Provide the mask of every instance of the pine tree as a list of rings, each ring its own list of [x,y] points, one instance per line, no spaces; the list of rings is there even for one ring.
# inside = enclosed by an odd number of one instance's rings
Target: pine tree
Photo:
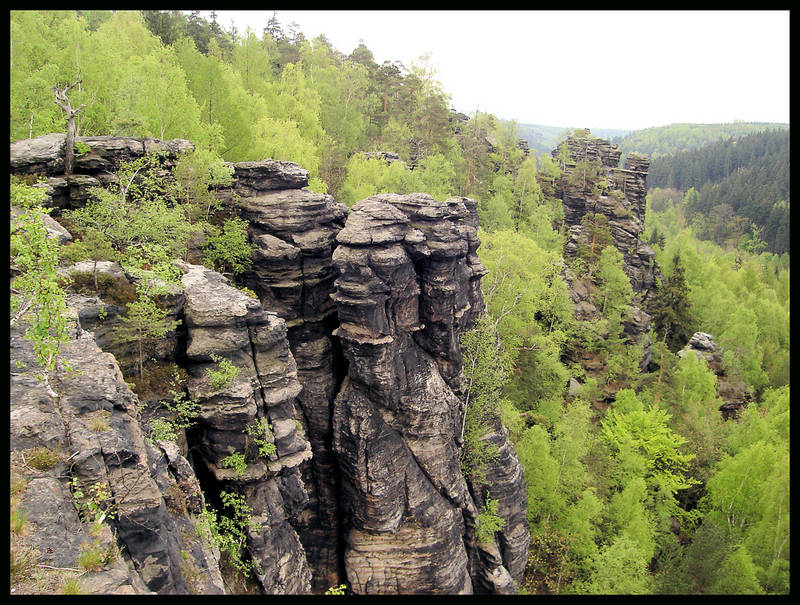
[[[697,321],[691,307],[688,285],[686,281],[685,270],[677,252],[673,258],[673,266],[671,275],[663,281],[657,293],[651,312],[656,333],[660,339],[664,341],[672,352],[676,352],[686,345],[697,328]]]

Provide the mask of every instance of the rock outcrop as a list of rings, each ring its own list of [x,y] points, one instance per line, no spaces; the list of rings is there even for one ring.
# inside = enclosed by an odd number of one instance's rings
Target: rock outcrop
[[[288,340],[297,366],[297,378],[302,388],[297,398],[301,423],[311,445],[313,457],[301,465],[302,480],[308,497],[304,509],[291,519],[302,540],[313,573],[312,584],[315,591],[323,591],[344,581],[340,550],[339,475],[332,448],[333,438],[331,418],[334,398],[343,374],[337,342],[331,336],[337,322],[336,310],[330,296],[337,273],[332,260],[337,235],[344,225],[347,208],[328,195],[316,193],[302,187],[308,184],[308,172],[294,163],[266,161],[234,164],[234,187],[217,193],[236,214],[249,221],[249,237],[255,248],[253,270],[240,277],[240,282],[256,293],[264,308],[273,311],[286,323]]]
[[[652,318],[644,310],[655,295],[657,281],[664,278],[655,259],[655,252],[640,239],[644,229],[646,201],[646,178],[650,160],[647,156],[633,152],[627,155],[624,168],[619,167],[621,152],[616,144],[588,136],[588,130],[585,136],[569,136],[564,142],[570,158],[564,161],[563,175],[556,184],[556,195],[563,201],[564,221],[568,231],[568,239],[564,248],[564,258],[569,259],[576,258],[580,244],[587,244],[582,221],[588,215],[602,215],[612,238],[613,244],[623,256],[623,269],[630,280],[634,292],[633,313],[625,320],[623,333],[632,344],[645,340],[645,348],[640,367],[646,370],[651,360],[649,333]],[[588,295],[592,287],[566,272],[565,277],[579,316],[590,317],[596,311]],[[597,179],[581,178],[581,168],[589,163],[597,169]],[[559,158],[558,150],[553,150],[553,158]]]
[[[732,372],[723,365],[722,349],[715,343],[711,335],[703,332],[696,332],[684,348],[676,354],[681,357],[693,352],[698,358],[704,360],[717,377],[717,393],[723,403],[720,407],[721,416],[727,420],[737,418],[742,410],[752,401],[752,394],[743,381],[736,373]]]
[[[514,579],[504,565],[506,559],[520,575],[518,560],[527,558],[528,540],[519,539],[519,506],[525,511],[524,492],[515,494],[513,510],[506,510],[506,540],[492,545],[475,545],[473,529],[479,509],[460,470],[458,437],[463,416],[461,358],[458,336],[484,308],[478,283],[485,270],[474,252],[478,247],[476,202],[460,197],[440,204],[425,194],[397,195],[383,193],[356,203],[338,240],[333,260],[340,273],[333,296],[339,315],[338,337],[349,364],[348,375],[336,400],[334,415],[335,449],[342,474],[346,573],[354,593],[430,593],[512,592]],[[517,456],[510,456],[513,479],[508,484],[520,488]]]
[[[237,493],[252,511],[242,556],[256,568],[246,590],[270,594],[319,593],[344,582],[356,593],[511,593],[521,579],[529,542],[522,468],[500,422],[485,437],[497,447],[489,485],[471,483],[462,477],[459,458],[464,386],[459,336],[484,310],[479,281],[485,271],[478,257],[476,203],[461,197],[440,204],[425,194],[376,196],[362,202],[351,212],[328,195],[307,190],[308,172],[294,163],[268,160],[233,164],[233,185],[215,190],[227,213],[246,219],[254,250],[252,270],[231,280],[202,266],[181,262],[182,281],[158,300],[178,326],[152,347],[153,366],[180,374],[181,391],[172,393],[168,378],[135,396],[122,376],[135,376],[137,350],[115,338],[114,330],[135,295],[135,278],[113,262],[89,261],[61,269],[77,278],[68,299],[75,326],[63,353],[81,375],[58,374],[59,398],[54,402],[34,379],[15,369],[15,362],[32,365],[32,349],[18,327],[12,333],[12,470],[29,479],[18,503],[38,530],[29,534],[28,547],[37,549],[42,563],[74,568],[83,543],[121,552],[101,570],[85,576],[84,590],[105,593],[209,594],[239,591],[226,554],[196,535],[207,505],[228,516],[221,493]],[[48,135],[11,144],[11,173],[43,175],[54,217],[87,201],[90,187],[107,184],[120,163],[160,148],[169,167],[192,143],[112,137],[82,137],[74,175],[63,175],[64,135]],[[174,395],[196,403],[200,414],[173,442],[150,437],[155,422],[175,416],[159,402]],[[76,486],[85,491],[106,485],[103,504],[111,513],[98,534],[71,499]],[[489,544],[476,542],[474,525],[489,493],[506,525]],[[61,451],[61,460],[51,471],[32,473],[22,456],[37,446]],[[211,381],[223,362],[233,370],[229,381]],[[53,221],[53,236],[66,243],[69,234]],[[63,548],[55,549],[50,536],[64,536]]]
[[[288,520],[305,503],[298,465],[311,458],[311,448],[300,427],[296,398],[302,388],[297,379],[295,363],[287,342],[285,322],[275,314],[264,311],[258,300],[228,284],[222,276],[201,266],[185,264],[181,282],[185,298],[184,317],[187,335],[185,355],[187,360],[189,398],[200,405],[200,423],[191,430],[194,464],[205,467],[203,474],[208,477],[207,492],[234,491],[243,495],[252,512],[253,526],[248,528],[248,552],[256,567],[256,575],[264,592],[270,594],[297,594],[310,592],[310,572],[303,547]],[[214,359],[224,358],[238,370],[227,384],[216,384],[210,379],[218,366]],[[227,468],[225,460],[232,455],[244,455],[246,469]],[[255,437],[274,446],[274,452],[266,457],[260,454]],[[257,435],[252,429],[262,422]]]
[[[632,152],[627,155],[624,168],[619,167],[621,152],[617,146],[603,139],[584,137],[569,137],[564,141],[572,159],[566,163],[564,178],[560,179],[556,190],[563,203],[565,224],[569,230],[569,238],[564,251],[565,258],[573,258],[576,254],[582,230],[581,221],[586,214],[595,213],[604,215],[615,244],[624,257],[624,268],[641,303],[645,303],[653,296],[656,280],[662,277],[652,249],[640,240],[644,227],[647,188],[646,181],[649,160],[647,156]],[[596,162],[599,166],[604,187],[599,191],[594,191],[590,183],[575,183],[581,179],[570,179],[578,162]],[[552,153],[557,158],[557,150]]]
[[[158,151],[163,153],[168,167],[182,153],[194,150],[194,144],[187,140],[179,139],[164,141],[152,138],[139,138],[108,136],[76,137],[74,142],[85,147],[86,151],[74,155],[73,174],[64,175],[65,134],[53,133],[30,139],[15,141],[10,144],[10,174],[36,174],[48,177],[41,185],[48,193],[54,216],[58,217],[62,209],[78,208],[87,202],[90,188],[108,184],[113,178],[112,173],[118,169],[121,162],[134,160],[152,152]]]
[[[82,553],[93,550],[102,553],[103,569],[89,572],[81,578],[81,589],[93,593],[215,594],[224,592],[218,564],[219,554],[214,547],[196,539],[193,518],[204,506],[204,495],[187,460],[171,444],[146,442],[139,425],[137,400],[124,381],[113,355],[100,351],[90,334],[80,329],[75,320],[71,332],[72,337],[63,347],[63,361],[72,365],[72,372],[62,368],[51,378],[60,397],[53,400],[35,377],[37,370],[32,344],[24,338],[21,325],[11,328],[10,444],[12,473],[26,481],[19,505],[27,518],[28,547],[38,550],[38,564],[79,569]],[[96,523],[94,516],[80,517],[78,510],[85,510],[89,499],[108,514],[105,523]],[[58,461],[50,467],[30,467],[33,452],[41,453],[43,448]]]

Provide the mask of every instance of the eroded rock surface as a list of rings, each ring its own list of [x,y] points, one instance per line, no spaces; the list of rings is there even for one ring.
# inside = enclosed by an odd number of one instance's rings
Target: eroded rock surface
[[[583,235],[582,219],[588,214],[598,214],[604,217],[614,245],[623,256],[623,269],[630,280],[634,294],[634,313],[625,320],[623,333],[632,344],[644,340],[645,348],[639,368],[646,369],[651,360],[651,344],[649,340],[651,316],[643,310],[655,295],[657,281],[664,278],[655,259],[655,252],[640,239],[644,229],[647,187],[646,182],[649,160],[647,156],[633,152],[627,155],[624,168],[619,167],[621,152],[616,144],[597,138],[569,136],[565,141],[571,159],[566,163],[563,175],[556,184],[556,194],[563,200],[564,218],[569,236],[564,248],[564,257],[568,260],[577,256],[579,246],[588,239]],[[570,285],[570,293],[578,307],[577,311],[579,318],[590,318],[595,310],[590,300],[581,293],[587,288],[566,273],[565,278]],[[597,190],[589,180],[581,180],[578,167],[581,162],[594,162],[599,166],[601,187]],[[558,158],[558,152],[554,149],[553,156]]]
[[[288,520],[306,502],[298,501],[297,494],[303,495],[298,465],[311,457],[311,446],[302,431],[296,406],[296,397],[302,388],[297,379],[295,363],[287,342],[285,322],[275,314],[264,311],[259,301],[230,285],[221,275],[202,266],[184,264],[182,282],[185,299],[184,317],[187,333],[186,351],[190,398],[200,404],[200,422],[194,430],[195,464],[205,466],[213,492],[231,491],[244,495],[257,527],[248,529],[248,553],[257,566],[256,576],[266,594],[300,594],[310,592],[310,572],[303,547]],[[238,371],[225,385],[212,382],[213,373],[221,371],[215,358],[227,360]],[[244,456],[246,467],[240,471],[224,462],[232,455]],[[258,439],[274,445],[274,452],[265,456],[260,451]],[[264,420],[269,425],[253,434],[252,427]]]
[[[478,245],[475,201],[460,197],[441,203],[424,194],[379,194],[354,205],[332,258],[340,273],[333,296],[339,315],[337,334],[349,364],[348,376],[337,397],[334,412],[334,446],[342,473],[342,503],[345,513],[345,565],[351,589],[357,593],[471,593],[475,591],[512,592],[514,579],[502,563],[527,557],[528,540],[508,539],[503,547],[508,554],[505,558],[496,544],[484,548],[496,555],[480,558],[472,535],[478,508],[460,471],[458,438],[464,411],[459,394],[463,380],[458,336],[484,308],[478,282],[485,270],[475,254]],[[506,511],[509,536],[518,530],[518,506],[525,510],[524,493],[516,494],[514,511]]]
[[[186,460],[177,451],[146,443],[139,426],[137,399],[125,383],[113,356],[100,350],[91,336],[73,321],[72,337],[63,347],[63,359],[73,367],[70,373],[61,368],[52,379],[59,397],[53,400],[35,377],[38,370],[30,342],[23,338],[20,325],[11,329],[11,440],[12,464],[27,481],[20,505],[33,525],[29,532],[32,546],[38,550],[38,564],[77,568],[82,551],[99,548],[108,558],[101,570],[89,572],[81,579],[83,591],[112,594],[157,592],[163,594],[186,594],[194,591],[211,594],[224,592],[218,566],[218,552],[195,538],[193,515],[204,506],[204,496]],[[79,516],[79,507],[86,501],[73,495],[78,488],[88,497],[101,485],[109,496],[97,500],[109,517],[96,528],[94,516]],[[47,470],[37,470],[23,463],[26,451],[30,459],[33,448],[45,448],[58,456],[58,462]]]
[[[338,272],[331,261],[337,235],[344,225],[347,208],[327,195],[301,188],[308,184],[308,173],[295,163],[267,161],[234,164],[234,187],[219,194],[235,213],[248,221],[250,238],[255,247],[253,269],[242,276],[241,282],[257,294],[264,308],[274,312],[286,322],[287,336],[297,368],[297,379],[303,388],[297,397],[300,420],[314,455],[300,466],[300,471],[307,498],[302,510],[291,518],[300,536],[313,572],[312,587],[320,592],[343,581],[340,546],[339,475],[332,447],[333,436],[331,421],[333,402],[342,374],[338,343],[330,336],[337,323],[335,306],[329,297]]]

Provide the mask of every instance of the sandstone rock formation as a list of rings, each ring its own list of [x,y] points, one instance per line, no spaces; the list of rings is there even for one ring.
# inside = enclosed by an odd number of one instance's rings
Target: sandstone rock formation
[[[99,350],[92,337],[74,322],[71,340],[63,346],[63,359],[74,369],[70,373],[62,368],[54,379],[59,397],[53,401],[34,376],[37,370],[31,343],[22,337],[22,326],[11,327],[10,446],[12,453],[12,472],[27,481],[20,503],[30,525],[28,546],[38,550],[38,564],[75,568],[84,549],[99,549],[108,560],[103,570],[89,572],[81,581],[83,591],[113,594],[158,592],[162,594],[223,593],[218,564],[219,552],[195,538],[191,514],[204,507],[204,496],[187,461],[171,445],[148,444],[138,423],[137,399],[126,385],[112,355]],[[101,485],[109,496],[98,502],[108,513],[108,522],[97,525],[93,518],[80,518],[77,508],[83,500],[74,495],[79,488],[88,497]],[[32,468],[24,459],[38,448],[45,448],[59,459],[51,469]]]
[[[626,158],[624,169],[619,167],[621,152],[617,146],[605,140],[586,136],[570,136],[564,141],[570,157],[566,162],[563,176],[556,184],[556,193],[563,201],[564,219],[569,235],[564,251],[564,258],[576,258],[579,245],[584,239],[582,221],[587,214],[604,215],[615,246],[623,256],[624,270],[630,280],[635,296],[633,313],[625,322],[623,332],[633,344],[643,338],[648,341],[640,365],[643,370],[650,364],[649,332],[652,318],[643,310],[655,295],[656,283],[663,278],[652,249],[640,240],[644,227],[646,200],[646,178],[650,159],[642,154],[630,153]],[[594,311],[589,298],[581,293],[589,286],[578,284],[573,275],[565,274],[573,299],[579,307],[578,312],[588,318]],[[595,163],[599,168],[602,187],[598,189],[575,173],[577,165],[582,162]],[[558,159],[558,150],[553,150],[553,157]]]
[[[336,325],[336,311],[330,296],[337,273],[331,261],[337,235],[343,226],[348,209],[328,195],[315,193],[303,188],[308,182],[308,173],[295,163],[266,161],[234,164],[234,187],[218,194],[235,213],[249,222],[249,236],[255,248],[253,270],[241,276],[241,282],[257,294],[264,308],[274,312],[286,322],[287,336],[297,367],[297,378],[302,387],[298,397],[301,424],[311,444],[313,457],[300,467],[307,500],[303,508],[291,519],[303,543],[313,573],[312,584],[315,591],[323,591],[344,581],[340,550],[339,475],[332,448],[333,437],[331,419],[334,398],[342,377],[341,356],[337,354],[338,343],[330,336]]]
[[[133,294],[135,279],[114,263],[90,261],[63,268],[89,285],[68,297],[75,328],[64,354],[83,374],[59,381],[61,397],[54,403],[32,378],[14,370],[16,361],[30,364],[32,352],[18,330],[12,334],[12,461],[29,480],[20,504],[39,528],[31,546],[49,554],[48,535],[66,535],[66,547],[48,559],[55,566],[73,566],[81,543],[91,539],[122,549],[119,559],[86,578],[91,592],[220,593],[231,591],[225,556],[195,533],[207,504],[224,514],[220,492],[239,493],[253,510],[244,556],[258,569],[248,589],[263,593],[318,593],[344,582],[356,593],[510,593],[521,578],[529,542],[522,471],[504,427],[497,423],[486,437],[499,448],[488,486],[467,482],[460,473],[460,429],[464,411],[459,336],[483,310],[475,201],[461,197],[440,203],[425,195],[371,197],[350,213],[332,197],[307,190],[308,172],[294,163],[268,160],[233,163],[233,186],[215,190],[228,212],[246,219],[255,249],[253,269],[236,280],[257,295],[255,299],[218,273],[190,263],[181,263],[182,282],[160,301],[179,325],[150,351],[156,363],[182,373],[186,398],[198,403],[200,417],[173,442],[145,439],[155,419],[172,417],[159,402],[171,393],[166,380],[138,398],[121,378],[135,368],[136,351],[113,338],[113,330]],[[190,142],[110,137],[78,137],[90,150],[76,158],[75,175],[63,176],[64,135],[49,135],[11,144],[11,172],[44,175],[53,215],[84,204],[90,187],[105,184],[118,163],[161,148],[171,163],[192,146]],[[91,536],[70,499],[70,479],[85,487],[107,483],[115,516],[101,535]],[[491,544],[477,544],[473,529],[488,492],[506,523]],[[62,448],[62,461],[52,471],[31,475],[20,456],[34,447]],[[233,379],[222,386],[209,380],[222,359],[236,369]],[[263,437],[276,451],[263,454],[248,427],[263,422]],[[243,454],[246,465],[238,470],[226,462],[232,454]]]
[[[342,473],[342,498],[345,511],[345,562],[348,579],[355,593],[433,593],[510,592],[521,577],[519,558],[526,559],[529,538],[519,524],[519,506],[524,511],[524,490],[509,498],[502,548],[474,544],[473,530],[478,509],[460,470],[458,437],[464,410],[458,395],[462,388],[461,359],[458,337],[484,308],[478,283],[485,270],[474,252],[478,246],[476,202],[462,197],[439,203],[425,194],[381,194],[356,203],[339,237],[333,260],[341,274],[332,297],[338,307],[339,327],[336,332],[349,363],[348,375],[337,398],[334,413],[335,448]],[[509,455],[511,493],[521,488],[521,474],[515,454]],[[512,578],[504,564],[507,560],[518,575]],[[512,447],[499,432],[507,449]]]

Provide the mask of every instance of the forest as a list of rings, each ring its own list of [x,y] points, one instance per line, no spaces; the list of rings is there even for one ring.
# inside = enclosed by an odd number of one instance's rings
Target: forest
[[[597,236],[567,259],[563,251],[570,238],[560,192],[582,167],[583,191],[605,192],[608,185],[597,166],[571,157],[562,140],[545,152],[525,146],[522,126],[485,112],[457,112],[425,56],[411,65],[387,61],[379,65],[365,44],[343,53],[322,36],[308,40],[295,24],[281,24],[275,14],[260,31],[227,29],[193,11],[92,11],[12,11],[10,22],[10,134],[13,141],[66,130],[65,114],[53,98],[53,88],[68,89],[78,136],[109,135],[191,140],[197,150],[177,166],[175,183],[160,182],[158,156],[122,168],[116,190],[96,190],[92,202],[63,216],[76,240],[58,249],[48,245],[36,221],[44,212],[40,190],[24,179],[11,179],[11,201],[28,227],[12,232],[11,322],[36,309],[32,334],[45,369],[53,364],[63,335],[64,295],[82,286],[62,282],[55,269],[85,259],[115,261],[133,273],[151,272],[168,284],[175,280],[173,260],[195,252],[197,261],[235,277],[251,263],[245,223],[224,214],[209,192],[231,178],[224,163],[270,158],[295,162],[309,171],[309,188],[350,206],[376,193],[427,192],[440,202],[457,195],[477,199],[487,313],[462,340],[465,359],[473,362],[466,377],[477,385],[467,417],[463,473],[479,475],[490,452],[482,442],[487,415],[503,420],[524,470],[531,546],[520,594],[788,594],[790,590],[789,489],[789,249],[788,130],[768,130],[764,124],[676,125],[634,132],[616,141],[623,152],[651,155],[643,235],[664,275],[645,310],[653,319],[651,361],[641,368],[644,341],[632,343],[623,333],[638,301],[606,226],[586,225]],[[141,343],[171,329],[153,291],[129,292],[120,338]],[[694,354],[678,355],[696,332],[709,333],[722,352],[719,373]],[[721,412],[720,375],[739,380],[750,402],[727,419]],[[586,284],[597,315],[579,319],[570,289],[577,279]],[[125,378],[143,390],[151,379],[140,354],[139,372]],[[595,139],[588,131],[574,130],[570,137]],[[139,185],[119,195],[141,170]]]
[[[789,130],[771,130],[717,142],[692,150],[656,158],[651,165],[648,181],[650,189],[678,190],[685,196],[687,217],[698,237],[712,240],[722,246],[729,240],[751,249],[755,246],[777,254],[790,252],[789,189]],[[667,192],[653,193],[661,200]]]
[[[663,155],[671,155],[705,146],[719,141],[761,132],[772,129],[789,129],[787,124],[737,121],[732,123],[712,124],[696,124],[678,123],[665,126],[652,127],[638,130],[621,137],[614,137],[611,141],[618,144],[625,154],[630,151],[636,151],[647,154],[654,160]]]

